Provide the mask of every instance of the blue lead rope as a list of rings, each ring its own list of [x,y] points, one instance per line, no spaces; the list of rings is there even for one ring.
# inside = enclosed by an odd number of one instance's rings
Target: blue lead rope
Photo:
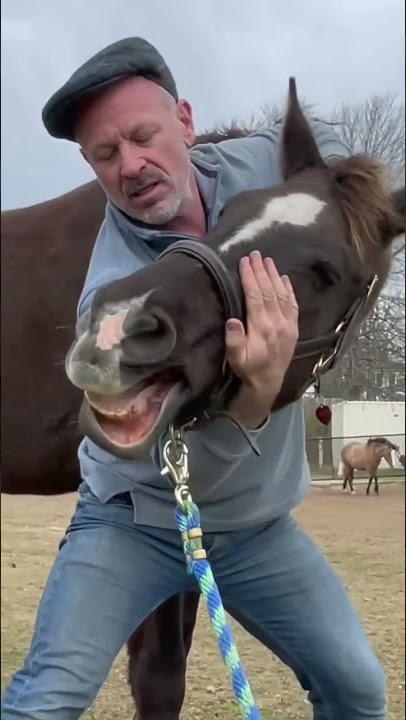
[[[178,528],[182,536],[183,546],[187,564],[187,572],[195,576],[206,602],[208,613],[212,627],[217,638],[221,655],[230,675],[234,694],[241,711],[244,720],[260,720],[260,712],[254,700],[244,668],[241,662],[225,612],[218,587],[216,583],[202,543],[202,536],[200,512],[188,494],[190,499],[186,499],[176,508],[175,517]]]

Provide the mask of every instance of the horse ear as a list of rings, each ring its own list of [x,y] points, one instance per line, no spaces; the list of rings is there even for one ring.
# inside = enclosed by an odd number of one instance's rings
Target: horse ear
[[[286,112],[282,134],[281,154],[281,166],[283,175],[285,180],[307,168],[314,167],[324,168],[327,167],[320,154],[308,123],[300,107],[297,95],[295,78],[291,77],[289,80],[289,91],[287,112]]]
[[[391,202],[394,212],[393,216],[386,222],[382,230],[382,241],[385,246],[389,245],[396,237],[405,233],[405,188],[404,186],[391,193]]]

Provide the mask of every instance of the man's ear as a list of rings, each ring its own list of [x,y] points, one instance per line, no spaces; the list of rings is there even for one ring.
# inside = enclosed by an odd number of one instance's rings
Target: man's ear
[[[182,99],[178,101],[176,110],[178,118],[181,123],[183,127],[183,135],[185,143],[187,147],[191,147],[195,141],[196,135],[194,126],[193,113],[192,108],[190,104],[187,100]]]

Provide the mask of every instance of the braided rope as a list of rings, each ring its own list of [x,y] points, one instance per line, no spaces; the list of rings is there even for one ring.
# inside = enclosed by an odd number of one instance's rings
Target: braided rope
[[[187,500],[182,503],[182,507],[176,507],[175,518],[180,532],[181,532],[188,573],[195,575],[202,593],[205,599],[211,624],[218,641],[219,648],[224,662],[229,672],[235,697],[243,716],[244,720],[260,720],[260,712],[254,700],[247,677],[239,656],[230,627],[227,621],[220,594],[204,549],[202,545],[202,535],[200,513],[193,501]]]

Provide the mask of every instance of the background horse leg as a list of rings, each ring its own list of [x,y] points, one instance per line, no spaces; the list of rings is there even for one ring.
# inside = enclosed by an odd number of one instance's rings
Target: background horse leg
[[[186,684],[186,661],[191,646],[200,596],[197,592],[190,591],[170,598],[158,607],[133,634],[128,642],[129,664],[129,681],[136,708],[136,720],[178,720],[184,699]]]
[[[343,463],[343,483],[342,490],[345,491],[347,485],[349,473],[349,466]]]

